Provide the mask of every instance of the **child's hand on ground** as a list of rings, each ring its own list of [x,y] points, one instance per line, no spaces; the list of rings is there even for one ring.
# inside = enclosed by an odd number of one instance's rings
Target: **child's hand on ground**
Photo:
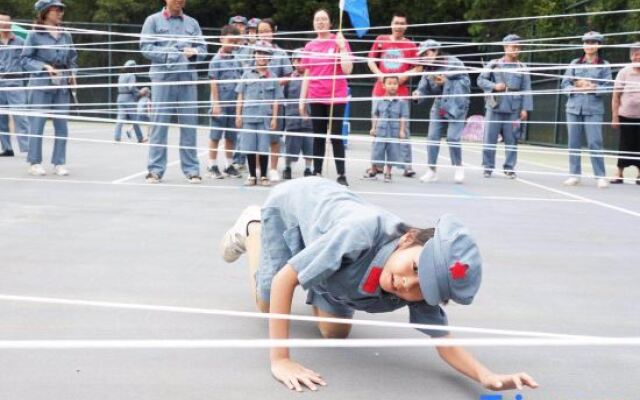
[[[326,384],[322,377],[317,373],[304,367],[288,358],[271,361],[271,372],[276,379],[286,385],[289,389],[301,392],[303,385],[313,391],[317,391],[317,385],[325,386]]]
[[[539,386],[531,376],[523,372],[507,375],[491,374],[484,376],[480,383],[486,388],[494,391],[511,390],[516,389],[520,390],[527,386],[534,389]]]

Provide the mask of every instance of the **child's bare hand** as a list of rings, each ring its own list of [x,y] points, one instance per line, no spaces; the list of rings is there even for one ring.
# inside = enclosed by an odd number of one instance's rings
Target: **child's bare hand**
[[[313,391],[317,391],[317,385],[325,386],[326,384],[322,377],[317,373],[304,367],[288,358],[284,358],[282,359],[271,362],[271,372],[276,379],[286,385],[289,389],[301,392],[303,385]]]
[[[375,137],[376,136],[375,129],[372,128],[370,131],[370,135]]]
[[[404,132],[400,132],[399,135],[399,136],[401,139],[405,139],[406,138],[406,134]]]
[[[527,386],[535,389],[540,385],[530,376],[523,372],[519,373],[506,375],[492,374],[487,375],[481,380],[481,384],[486,388],[494,391],[511,390],[516,389],[520,390]]]
[[[221,116],[222,112],[220,105],[216,105],[218,104],[214,105],[213,104],[212,111],[212,116],[217,117]]]
[[[276,119],[272,119],[270,123],[270,129],[272,130],[276,130],[277,126],[277,121]]]
[[[309,116],[307,112],[307,109],[305,104],[300,104],[299,107],[299,113],[303,120],[309,120]]]
[[[236,128],[241,129],[243,124],[242,117],[239,115],[238,115],[235,122]]]

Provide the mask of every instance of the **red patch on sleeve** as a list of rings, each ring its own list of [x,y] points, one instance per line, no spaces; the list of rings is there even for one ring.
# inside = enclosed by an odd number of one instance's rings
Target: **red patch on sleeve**
[[[374,294],[380,285],[379,280],[382,272],[382,268],[378,267],[373,267],[369,273],[367,277],[363,286],[363,290],[365,293]]]
[[[453,280],[458,280],[465,279],[469,266],[458,261],[456,263],[449,268],[451,275],[451,276]]]

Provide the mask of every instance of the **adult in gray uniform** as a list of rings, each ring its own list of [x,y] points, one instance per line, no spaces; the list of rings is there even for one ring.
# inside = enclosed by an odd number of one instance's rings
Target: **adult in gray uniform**
[[[138,64],[133,60],[127,60],[124,65],[124,72],[119,76],[118,83],[118,96],[117,100],[118,108],[118,121],[115,128],[115,142],[121,141],[123,121],[132,121],[133,128],[138,142],[141,143],[145,141],[140,126],[134,122],[137,120],[137,101],[140,96],[140,91],[136,85],[136,78],[135,73],[131,71]]]
[[[7,108],[12,111],[19,149],[23,153],[28,152],[28,137],[29,131],[28,118],[20,114],[20,109],[24,109],[27,102],[26,91],[22,89],[27,78],[20,64],[20,57],[22,50],[23,40],[11,33],[11,16],[0,9],[0,88],[12,88],[0,92],[0,108]],[[9,115],[0,114],[0,157],[13,157],[14,153],[9,134]]]
[[[485,102],[486,111],[485,118],[486,123],[485,128],[483,157],[484,177],[490,178],[495,167],[495,158],[498,136],[501,131],[504,139],[506,158],[503,168],[504,174],[511,179],[516,178],[515,168],[517,161],[517,151],[518,137],[514,126],[519,120],[524,121],[528,119],[528,113],[533,110],[533,101],[531,93],[531,81],[530,76],[526,71],[526,65],[518,60],[521,49],[521,37],[515,34],[509,34],[503,38],[504,54],[502,58],[492,60],[478,77],[477,84],[487,95]],[[514,68],[514,72],[506,71]]]
[[[580,184],[581,168],[581,158],[580,151],[585,135],[589,150],[593,170],[599,188],[608,188],[608,182],[606,178],[604,160],[602,156],[603,143],[602,132],[602,124],[605,111],[603,94],[608,92],[612,84],[612,75],[609,63],[600,56],[599,49],[605,38],[598,32],[591,31],[582,36],[584,56],[573,60],[565,72],[561,85],[562,89],[568,97],[566,108],[570,171],[571,176],[563,182],[568,186],[574,186]]]
[[[479,288],[482,270],[479,250],[468,229],[453,215],[443,215],[432,229],[419,229],[409,226],[397,216],[366,201],[343,186],[318,177],[309,177],[283,183],[272,190],[262,207],[252,206],[245,209],[231,229],[224,235],[221,246],[224,261],[233,262],[247,251],[255,291],[254,298],[260,311],[278,314],[290,314],[294,289],[299,285],[308,292],[307,303],[313,306],[314,314],[321,317],[351,318],[355,310],[380,313],[408,307],[410,322],[442,326],[441,329],[420,329],[423,333],[436,337],[447,337],[447,318],[442,306],[451,300],[464,305],[472,302]],[[492,372],[461,347],[437,347],[438,353],[452,367],[489,389],[497,390],[538,386],[526,373],[500,375]],[[326,385],[322,377],[292,360],[287,347],[271,348],[271,370],[274,376],[289,388],[301,391],[304,385],[315,391],[318,385]],[[343,338],[349,336],[350,324],[321,321],[318,328],[324,337]],[[270,319],[270,339],[285,339],[289,337],[288,319]]]
[[[198,158],[196,149],[197,143],[196,130],[198,109],[197,104],[197,85],[193,82],[198,79],[197,62],[204,60],[207,50],[200,26],[196,20],[186,15],[183,10],[186,0],[165,0],[165,8],[147,18],[143,26],[140,44],[143,56],[152,62],[149,74],[153,84],[153,93],[154,111],[152,117],[153,127],[151,132],[147,180],[150,184],[160,182],[165,172],[167,163],[167,148],[168,124],[171,120],[171,114],[177,115],[178,124],[185,125],[180,128],[180,156],[182,172],[190,183],[201,183]]]

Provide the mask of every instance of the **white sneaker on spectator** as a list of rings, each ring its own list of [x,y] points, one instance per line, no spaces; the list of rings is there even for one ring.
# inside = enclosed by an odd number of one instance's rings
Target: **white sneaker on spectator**
[[[426,172],[420,179],[421,182],[426,183],[436,182],[438,179],[437,173],[434,169],[428,168]]]
[[[281,180],[279,172],[275,169],[271,169],[269,172],[268,177],[270,181],[274,182],[278,182]]]
[[[459,184],[463,183],[465,177],[464,168],[463,166],[456,166],[454,170],[455,170],[454,175],[454,181]]]
[[[41,164],[34,164],[29,167],[28,172],[30,175],[37,176],[45,176],[46,172],[44,168],[43,168]]]
[[[581,180],[579,177],[573,176],[571,177],[568,178],[568,179],[564,181],[564,185],[567,186],[575,186],[579,185]]]
[[[57,165],[55,166],[54,167],[54,171],[55,175],[60,176],[68,176],[69,174],[69,170],[63,165]]]
[[[248,225],[252,222],[261,222],[261,206],[253,205],[244,209],[234,224],[224,235],[220,244],[220,250],[224,260],[229,263],[236,261],[242,254],[246,252],[246,241],[248,234]]]
[[[600,189],[608,188],[609,184],[608,180],[604,178],[598,178],[597,181],[597,187]]]

